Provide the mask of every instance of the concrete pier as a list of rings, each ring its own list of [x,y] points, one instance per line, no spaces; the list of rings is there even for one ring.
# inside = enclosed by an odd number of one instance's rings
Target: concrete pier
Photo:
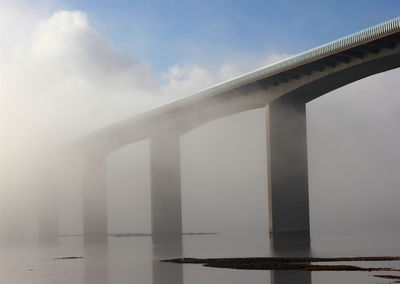
[[[50,183],[43,183],[42,188],[39,204],[39,241],[44,243],[53,242],[57,242],[58,230],[58,205],[57,207],[58,200],[57,196],[56,187],[52,185],[57,183],[52,182]]]
[[[150,164],[151,170],[151,189],[152,231],[154,235],[153,241],[157,242],[157,236],[162,237],[164,243],[167,236],[171,236],[171,240],[177,241],[176,235],[178,237],[178,243],[181,237],[182,229],[181,185],[180,176],[180,145],[179,136],[165,133],[155,136],[151,138],[151,160]]]
[[[284,236],[272,238],[270,239],[271,251],[274,257],[311,257],[311,253],[310,240],[307,235],[291,235],[289,234]],[[271,271],[270,276],[271,284],[284,284],[288,283],[305,284],[311,284],[312,282],[311,271],[295,271]]]
[[[83,229],[85,237],[90,238],[105,238],[107,234],[107,216],[106,171],[106,161],[105,157],[90,158],[86,157],[84,164],[83,199]]]
[[[273,235],[281,235],[287,233],[297,233],[305,236],[309,236],[309,205],[308,182],[307,147],[306,122],[306,112],[305,103],[289,97],[283,97],[269,104],[267,113],[268,153],[268,178],[270,233]]]
[[[182,240],[181,235],[169,236],[165,238],[159,235],[153,235],[152,239],[153,243],[152,251],[153,253],[152,274],[153,278],[153,284],[180,284],[184,283],[183,276],[183,265],[176,265],[173,263],[169,263],[161,262],[162,259],[181,258],[183,257],[183,244]]]

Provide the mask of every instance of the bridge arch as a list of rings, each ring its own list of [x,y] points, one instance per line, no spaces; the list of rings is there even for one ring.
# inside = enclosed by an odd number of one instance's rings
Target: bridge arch
[[[269,180],[270,204],[275,204],[270,215],[273,216],[271,232],[309,231],[307,153],[305,103],[340,87],[369,76],[399,67],[400,63],[400,18],[388,22],[322,46],[267,67],[252,72],[140,115],[97,131],[84,138],[81,147],[89,158],[87,187],[92,191],[104,192],[104,157],[116,149],[143,139],[151,138],[152,198],[153,207],[164,208],[160,211],[174,211],[168,218],[165,214],[153,214],[153,231],[157,228],[164,233],[181,231],[180,203],[179,136],[209,121],[248,110],[268,106],[269,156]],[[95,210],[88,209],[85,223],[90,224],[91,217],[102,214]],[[97,204],[105,204],[101,198],[96,200]],[[172,231],[166,227],[167,222],[172,224]],[[104,229],[97,230],[93,228],[93,232],[100,232]],[[288,204],[287,196],[291,197]]]
[[[179,101],[153,110],[149,112],[99,130],[83,138],[81,143],[83,150],[93,156],[104,156],[124,146],[153,136],[160,132],[173,131],[180,135],[210,121],[244,111],[263,107],[277,100],[286,100],[292,98],[301,103],[305,103],[336,89],[366,77],[400,67],[399,45],[391,49],[387,48],[375,53],[365,55],[362,59],[354,59],[348,63],[338,63],[335,67],[329,66],[302,74],[285,82],[276,83],[270,82],[270,78],[263,79],[220,94],[220,95],[185,106],[181,106]]]

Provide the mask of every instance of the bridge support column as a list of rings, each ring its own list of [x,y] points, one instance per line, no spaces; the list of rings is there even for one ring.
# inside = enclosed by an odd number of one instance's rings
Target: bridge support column
[[[178,135],[165,133],[157,135],[151,138],[151,198],[152,224],[153,242],[156,243],[159,237],[163,244],[168,239],[174,242],[181,242],[182,226],[181,192],[180,169],[180,139]]]
[[[287,234],[298,234],[309,237],[309,205],[308,182],[307,146],[306,125],[306,110],[305,103],[296,101],[291,98],[282,98],[269,104],[268,109],[267,121],[268,131],[268,178],[270,233],[273,237],[281,236]]]
[[[58,183],[52,181],[41,183],[42,189],[39,202],[40,207],[39,212],[39,241],[44,243],[51,242],[56,242],[58,233],[58,213],[57,206],[58,200],[55,185]]]
[[[105,157],[97,157],[95,158],[87,158],[84,162],[84,173],[83,196],[83,230],[86,239],[105,239],[107,235],[107,210],[106,187],[106,161]]]

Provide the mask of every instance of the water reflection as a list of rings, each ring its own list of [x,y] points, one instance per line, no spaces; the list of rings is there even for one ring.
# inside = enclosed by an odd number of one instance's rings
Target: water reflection
[[[85,237],[83,242],[84,246],[84,284],[103,284],[112,283],[114,278],[127,280],[143,277],[142,272],[134,271],[127,272],[115,266],[121,259],[121,255],[125,256],[124,253],[118,252],[121,248],[121,245],[127,245],[123,239],[108,240],[104,238]],[[182,265],[178,265],[171,263],[166,263],[160,262],[161,259],[172,258],[180,258],[183,254],[183,244],[181,235],[170,235],[168,236],[152,236],[152,280],[153,284],[183,284],[183,269]],[[136,253],[125,247],[125,252],[130,256],[125,260],[129,263],[133,260],[129,257],[139,258],[143,256],[133,255]],[[112,250],[117,251],[119,260],[113,259],[114,265],[110,266],[110,253]],[[115,275],[115,272],[121,272],[125,275]],[[114,244],[110,248],[110,241]],[[132,267],[133,271],[138,267]],[[125,241],[132,241],[129,238]],[[130,255],[131,251],[134,254]],[[137,238],[132,239],[136,241]]]
[[[109,283],[108,274],[109,265],[108,256],[108,242],[107,237],[84,237],[84,270],[85,268],[84,277],[84,284],[105,284]]]
[[[311,257],[310,238],[308,234],[291,234],[289,235],[279,235],[271,236],[270,240],[271,252],[273,256],[280,257]],[[311,272],[305,271],[271,271],[271,283],[274,284],[299,283],[300,284],[311,284]]]
[[[160,262],[161,259],[180,258],[183,256],[183,248],[182,235],[153,235],[152,238],[153,266],[152,264],[153,272],[152,270],[153,278],[153,284],[183,284],[183,266],[172,263],[168,263]]]
[[[159,262],[163,259],[179,258],[184,257],[182,235],[154,235],[150,239],[146,238],[105,238],[101,239],[85,238],[84,242],[84,283],[91,284],[121,283],[120,281],[131,281],[134,283],[173,284],[184,284],[183,266],[172,263]],[[252,283],[264,283],[283,284],[290,283],[311,284],[311,272],[295,271],[274,271],[258,274],[253,271],[237,271],[231,270],[227,271],[221,270],[215,271],[212,277],[207,276],[208,272],[201,267],[193,266],[188,267],[187,276],[206,279],[213,281],[217,279],[223,283],[239,283],[251,279]],[[310,249],[310,239],[305,236],[292,236],[274,237],[270,242],[270,256],[285,257],[301,256],[306,257],[311,256]],[[201,255],[198,245],[203,244],[206,238],[206,247],[201,246],[206,250],[205,255],[212,255],[215,242],[219,243],[217,255],[225,255],[228,248],[229,254],[242,254],[241,249],[237,250],[229,245],[233,244],[240,246],[249,242],[235,242],[230,243],[229,238],[215,236],[210,239],[203,237],[191,238],[188,242],[196,255]],[[223,245],[219,246],[221,241],[223,239]],[[150,273],[150,260],[152,272]],[[151,244],[151,253],[149,250]]]
[[[184,249],[180,238],[151,238],[147,236],[137,237],[109,237],[107,241],[91,243],[83,242],[80,236],[61,237],[57,244],[40,244],[34,240],[18,243],[0,242],[0,262],[4,273],[0,273],[0,283],[58,283],[62,284],[77,283],[95,284],[116,283],[152,283],[157,284],[172,283],[176,284],[189,283],[253,283],[262,284],[311,283],[311,274],[314,283],[358,283],[376,283],[376,279],[372,278],[370,273],[350,272],[343,273],[334,271],[318,272],[264,271],[206,268],[200,265],[183,265],[159,262],[160,259],[183,257],[214,258],[221,257],[282,256],[306,256],[329,257],[363,255],[396,255],[399,251],[399,235],[363,236],[329,239],[313,238],[312,253],[310,253],[310,241],[306,238],[275,238],[270,245],[265,234],[255,236],[220,235],[184,236]],[[356,266],[394,266],[394,263],[355,263]],[[68,259],[68,257],[84,257],[76,259]],[[65,256],[65,260],[56,260]]]

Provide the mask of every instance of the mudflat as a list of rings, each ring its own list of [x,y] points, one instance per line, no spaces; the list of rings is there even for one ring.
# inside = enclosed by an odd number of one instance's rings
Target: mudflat
[[[162,260],[162,262],[198,264],[208,267],[237,269],[258,270],[290,270],[313,271],[399,271],[398,269],[383,267],[362,267],[353,265],[329,264],[313,264],[311,263],[342,262],[385,261],[400,261],[400,256],[374,256],[372,257],[344,257],[324,258],[302,257],[267,257],[245,258],[207,258],[203,259],[197,258],[183,258]]]

